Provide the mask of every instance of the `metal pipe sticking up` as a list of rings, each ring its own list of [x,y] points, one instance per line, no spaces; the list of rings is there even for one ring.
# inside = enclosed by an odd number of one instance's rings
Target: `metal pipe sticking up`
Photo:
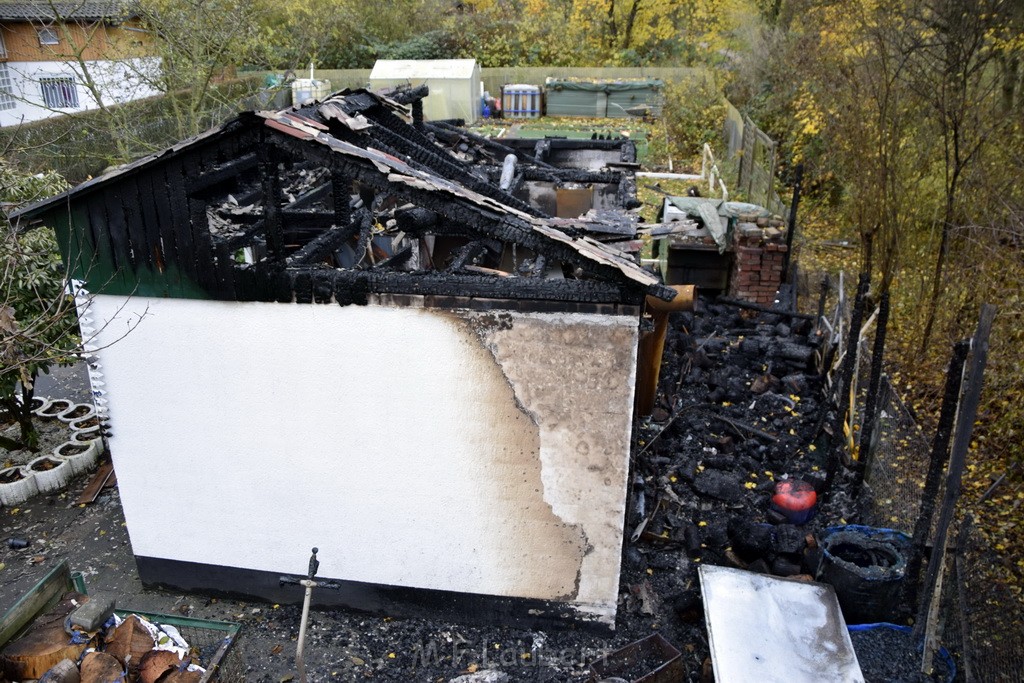
[[[507,192],[511,189],[516,170],[516,165],[518,160],[516,154],[507,154],[504,159],[499,184],[500,189]]]
[[[667,301],[650,296],[646,297],[646,311],[651,315],[654,326],[652,331],[641,333],[638,351],[638,363],[635,408],[638,416],[647,416],[651,414],[655,401],[668,324],[669,315],[676,311],[693,311],[697,288],[693,285],[674,285],[669,287],[677,292],[673,300]]]

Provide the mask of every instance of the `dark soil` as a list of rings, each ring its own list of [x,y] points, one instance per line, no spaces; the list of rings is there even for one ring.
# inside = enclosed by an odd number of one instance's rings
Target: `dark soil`
[[[36,471],[50,471],[62,463],[54,458],[46,458],[48,459],[41,460],[32,465],[32,469]]]

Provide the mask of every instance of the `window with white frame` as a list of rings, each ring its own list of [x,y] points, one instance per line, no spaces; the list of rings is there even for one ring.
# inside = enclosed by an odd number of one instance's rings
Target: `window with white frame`
[[[77,108],[79,104],[77,90],[74,78],[61,76],[39,78],[40,88],[45,106],[52,109]]]
[[[0,27],[0,58],[6,58],[7,56],[6,48],[4,40],[3,31],[4,31],[2,27]]]
[[[42,27],[37,30],[40,45],[55,45],[59,44],[59,38],[56,30],[51,27]]]
[[[5,63],[0,63],[0,110],[7,110],[15,108],[17,104],[13,92],[13,85],[8,65]]]

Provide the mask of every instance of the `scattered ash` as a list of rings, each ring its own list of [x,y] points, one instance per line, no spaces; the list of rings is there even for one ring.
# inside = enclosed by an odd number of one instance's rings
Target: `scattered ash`
[[[931,676],[921,673],[922,655],[915,645],[910,632],[883,627],[868,630],[851,632],[851,638],[866,683],[909,683],[929,681],[944,681],[948,679],[949,673],[945,659],[937,654],[934,658],[934,670]]]

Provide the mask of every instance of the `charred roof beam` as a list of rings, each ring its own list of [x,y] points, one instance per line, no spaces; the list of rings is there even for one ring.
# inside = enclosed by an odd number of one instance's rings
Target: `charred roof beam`
[[[295,211],[309,206],[322,199],[326,198],[331,191],[333,186],[331,182],[325,182],[302,194],[293,201],[288,204],[285,208],[286,211]]]
[[[510,147],[493,140],[464,129],[456,127],[445,123],[436,122],[427,124],[428,130],[433,130],[444,133],[449,136],[453,134],[465,138],[482,146],[494,152],[503,158],[509,154],[514,154],[518,157],[521,157],[522,153]],[[546,168],[553,169],[555,168],[544,162],[539,160],[532,159],[527,162]]]
[[[534,216],[544,217],[546,214],[480,178],[450,155],[442,155],[434,143],[427,147],[405,137],[394,129],[384,125],[366,132],[373,139],[380,139],[410,158],[432,173],[459,183],[480,194]],[[388,115],[408,130],[412,130],[388,111]]]
[[[501,244],[495,245],[493,241],[483,240],[476,240],[461,247],[452,263],[446,270],[450,273],[457,273],[461,271],[468,265],[480,265],[480,261],[490,253],[501,253]]]
[[[258,280],[256,299],[270,301],[327,302],[326,290],[332,292],[335,300],[342,305],[352,303],[365,304],[370,293],[493,299],[520,299],[534,301],[573,302],[583,304],[618,304],[639,305],[644,299],[643,289],[605,282],[532,278],[433,272],[413,273],[383,269],[355,270],[308,267],[288,268],[275,275],[267,267],[238,266],[237,268]],[[253,291],[251,287],[240,291]]]
[[[558,183],[565,182],[571,182],[587,184],[599,183],[616,184],[621,182],[625,174],[619,171],[595,171],[579,169],[542,169],[528,166],[521,169],[526,181],[538,181]]]
[[[258,164],[257,153],[249,153],[200,175],[189,182],[186,188],[187,193],[192,196],[205,192],[229,181],[233,181],[248,171],[255,169]]]
[[[460,223],[477,232],[504,241],[516,243],[552,258],[571,264],[582,274],[609,281],[617,280],[623,270],[607,261],[596,261],[586,257],[577,249],[564,242],[545,238],[545,233],[534,230],[526,220],[500,207],[486,207],[468,198],[460,202],[447,193],[416,186],[423,181],[414,177],[395,174],[375,167],[369,160],[357,161],[355,157],[333,152],[328,145],[310,145],[305,137],[281,130],[280,134],[267,137],[274,144],[291,153],[317,157],[325,164],[380,192],[389,192],[429,210],[454,223]],[[646,286],[638,284],[641,290],[649,290],[656,295],[670,299],[675,295],[672,290],[656,284]],[[585,242],[586,250],[596,254],[600,251]],[[552,229],[546,237],[552,237],[557,230]],[[607,254],[602,254],[601,259],[611,259]]]
[[[372,215],[369,210],[363,208],[353,214],[350,222],[346,225],[333,227],[319,236],[312,240],[286,259],[286,263],[290,266],[307,265],[322,261],[348,241],[363,230],[368,230],[372,224]]]
[[[269,250],[275,259],[281,259],[284,255],[284,249],[282,231],[282,211],[281,206],[283,196],[279,171],[279,162],[281,155],[277,146],[266,143],[265,138],[259,146],[258,153],[263,195],[263,213],[264,219],[263,226]]]

